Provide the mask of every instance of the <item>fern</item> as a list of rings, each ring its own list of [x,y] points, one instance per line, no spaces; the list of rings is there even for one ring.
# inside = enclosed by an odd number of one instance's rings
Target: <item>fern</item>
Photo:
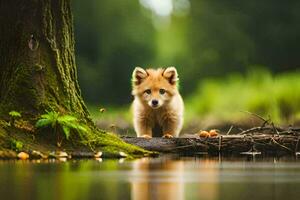
[[[43,119],[39,119],[36,124],[35,126],[38,128],[42,128],[47,126],[52,125],[52,121],[48,119],[42,118]]]
[[[77,133],[80,138],[83,139],[85,134],[88,134],[90,130],[87,126],[81,123],[80,122],[77,117],[70,115],[63,115],[59,113],[54,111],[50,111],[45,114],[41,115],[41,118],[37,121],[35,126],[38,128],[51,127],[57,135],[58,139],[59,140],[59,136],[60,132],[59,133],[60,129],[68,141],[72,133]],[[59,145],[62,141],[56,141]]]
[[[10,118],[10,125],[15,126],[15,121],[16,119],[21,117],[21,113],[16,111],[11,111],[9,112]]]

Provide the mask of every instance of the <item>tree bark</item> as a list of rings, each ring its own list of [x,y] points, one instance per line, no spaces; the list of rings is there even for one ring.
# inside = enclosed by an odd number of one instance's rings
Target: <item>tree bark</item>
[[[22,113],[22,117],[33,118],[39,114],[43,113],[48,109],[53,109],[61,112],[76,113],[84,118],[88,119],[88,112],[82,99],[81,94],[77,80],[77,76],[74,53],[74,44],[73,19],[71,11],[70,0],[17,0],[11,1],[1,0],[0,3],[0,37],[0,107],[0,117],[7,116],[9,111],[14,110]]]

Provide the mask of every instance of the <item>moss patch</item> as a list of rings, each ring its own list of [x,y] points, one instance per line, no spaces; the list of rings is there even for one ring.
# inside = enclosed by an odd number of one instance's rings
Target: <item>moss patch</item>
[[[149,151],[148,151],[136,146],[126,143],[117,136],[112,133],[104,133],[98,132],[98,133],[94,135],[93,139],[90,141],[86,141],[89,142],[93,147],[98,147],[105,153],[116,155],[119,155],[121,152],[126,154],[130,157],[138,157],[155,155],[157,153]]]
[[[45,129],[38,131],[27,130],[23,128],[14,127],[9,125],[6,121],[0,119],[0,150],[13,150],[18,152],[23,151],[28,152],[32,152],[33,150],[45,153],[46,154],[53,151],[65,151],[69,153],[72,152],[97,152],[99,151],[103,152],[103,157],[112,158],[116,158],[125,157],[130,159],[135,158],[147,156],[153,156],[157,154],[155,152],[147,151],[143,149],[133,145],[126,143],[117,136],[112,133],[108,133],[95,129],[92,134],[88,135],[83,139],[77,138],[72,138],[72,140],[66,141],[64,143],[61,147],[56,147],[56,141],[53,137],[52,129]]]

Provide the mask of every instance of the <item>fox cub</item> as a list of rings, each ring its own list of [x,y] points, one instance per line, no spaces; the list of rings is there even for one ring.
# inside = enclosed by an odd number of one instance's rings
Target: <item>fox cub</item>
[[[160,68],[158,69],[143,69],[139,67],[136,67],[133,72],[132,77],[132,95],[135,97],[132,105],[133,113],[133,124],[138,137],[143,137],[147,138],[156,137],[163,137],[167,138],[178,137],[183,125],[183,120],[184,104],[181,95],[180,95],[177,87],[178,75],[175,67],[169,67],[165,69]]]

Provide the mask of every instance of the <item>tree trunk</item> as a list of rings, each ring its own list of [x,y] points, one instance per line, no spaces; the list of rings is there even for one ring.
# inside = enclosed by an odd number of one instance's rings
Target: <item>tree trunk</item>
[[[86,121],[92,131],[85,135],[87,139],[75,138],[79,146],[69,144],[75,144],[70,142],[65,146],[71,151],[75,150],[79,147],[79,151],[84,149],[83,145],[102,151],[106,155],[111,155],[124,156],[124,152],[129,156],[139,156],[148,155],[152,153],[126,143],[119,138],[111,134],[104,133],[96,129],[90,118],[86,107],[82,99],[77,79],[77,75],[75,62],[74,45],[73,19],[71,9],[70,0],[16,0],[10,1],[4,0],[0,0],[0,99],[0,149],[16,149],[11,147],[19,140],[25,144],[19,150],[29,151],[38,149],[45,151],[53,150],[55,142],[53,142],[53,130],[48,134],[38,134],[38,139],[33,135],[22,133],[25,132],[33,133],[37,131],[32,127],[39,117],[39,115],[51,110],[64,114],[75,114],[85,121]],[[13,125],[7,120],[9,117],[9,112],[14,110],[22,114],[18,127]]]
[[[81,96],[77,80],[77,75],[74,54],[74,44],[73,19],[71,11],[70,0],[19,0],[9,1],[1,0],[0,5],[0,10],[1,16],[0,21],[1,25],[0,30],[0,56],[0,117],[6,116],[10,110],[15,110],[22,113],[22,117],[32,118],[38,114],[44,113],[48,109],[54,109],[64,113],[65,112],[76,113],[87,119],[88,113]]]

